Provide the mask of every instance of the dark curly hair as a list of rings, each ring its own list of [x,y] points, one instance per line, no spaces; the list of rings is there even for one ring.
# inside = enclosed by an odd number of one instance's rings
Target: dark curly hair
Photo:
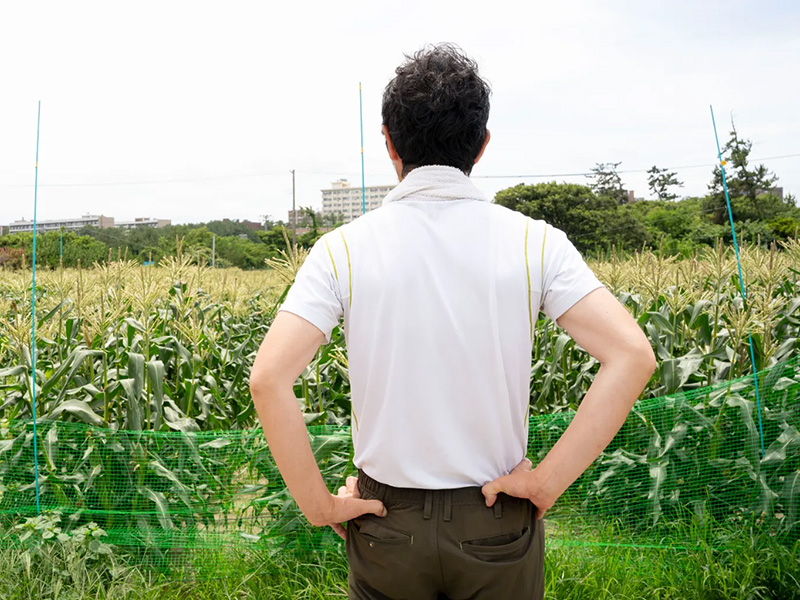
[[[477,64],[453,44],[440,44],[420,50],[411,56],[406,55],[406,62],[396,69],[396,75],[385,88],[382,103],[382,118],[397,152],[403,163],[403,176],[416,167],[428,165],[445,165],[455,167],[469,174],[484,143],[489,112],[491,91],[488,83],[479,76]]]

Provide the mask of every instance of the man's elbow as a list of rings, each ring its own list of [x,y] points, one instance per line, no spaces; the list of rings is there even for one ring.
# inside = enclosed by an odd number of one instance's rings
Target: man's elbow
[[[648,340],[642,335],[640,339],[630,340],[608,349],[606,355],[600,359],[601,365],[605,365],[616,370],[624,371],[629,376],[637,376],[648,380],[657,368],[656,358]]]

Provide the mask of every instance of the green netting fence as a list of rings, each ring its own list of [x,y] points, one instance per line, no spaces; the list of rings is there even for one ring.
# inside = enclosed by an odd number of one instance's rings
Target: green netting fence
[[[800,361],[796,357],[759,373],[765,453],[762,457],[753,376],[679,394],[640,401],[611,445],[547,514],[548,543],[633,545],[642,547],[681,548],[704,543],[724,545],[727,533],[748,527],[792,545],[800,539]],[[341,543],[331,530],[309,527],[295,506],[280,477],[260,429],[190,433],[110,430],[71,422],[38,422],[39,481],[42,509],[65,530],[94,522],[109,534],[105,540],[135,563],[213,573],[224,569],[226,552],[268,547],[279,549],[325,549]],[[20,525],[36,514],[32,423],[28,421],[0,421],[0,544],[23,544]],[[314,454],[331,491],[354,471],[349,427],[309,427]],[[529,456],[535,462],[544,456],[569,424],[573,411],[530,418]]]

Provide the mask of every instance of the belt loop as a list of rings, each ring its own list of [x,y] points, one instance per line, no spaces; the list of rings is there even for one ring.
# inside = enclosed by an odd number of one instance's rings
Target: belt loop
[[[360,489],[362,480],[366,485],[365,487],[369,488],[371,492],[375,494],[376,498],[382,502],[384,502],[387,494],[388,488],[385,484],[380,483],[373,479],[362,470],[358,469],[359,490]]]
[[[385,484],[377,482],[377,494],[378,498],[382,503],[385,502],[386,497],[390,487]]]
[[[446,522],[450,522],[452,519],[452,490],[444,490],[444,503],[443,520]]]
[[[426,520],[430,520],[432,516],[433,492],[430,490],[426,490],[424,498],[423,519]]]
[[[498,519],[502,518],[502,503],[499,497],[498,497],[495,502],[493,506],[494,510],[494,519]]]

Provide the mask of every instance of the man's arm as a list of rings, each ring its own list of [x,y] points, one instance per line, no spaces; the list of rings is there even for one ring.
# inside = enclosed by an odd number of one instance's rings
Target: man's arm
[[[493,505],[499,492],[531,500],[537,506],[539,519],[599,455],[618,432],[656,367],[655,358],[650,344],[636,322],[610,292],[603,288],[590,293],[563,314],[557,321],[576,342],[600,362],[600,368],[568,428],[544,459],[530,473],[516,472],[499,478],[485,485],[483,491],[488,506]]]
[[[318,526],[330,525],[344,538],[342,523],[366,513],[385,516],[385,509],[381,501],[336,497],[329,493],[313,456],[305,424],[293,390],[295,381],[312,359],[325,338],[323,332],[307,321],[289,312],[279,312],[257,354],[250,377],[251,395],[273,457],[291,493],[301,510],[311,523]]]

